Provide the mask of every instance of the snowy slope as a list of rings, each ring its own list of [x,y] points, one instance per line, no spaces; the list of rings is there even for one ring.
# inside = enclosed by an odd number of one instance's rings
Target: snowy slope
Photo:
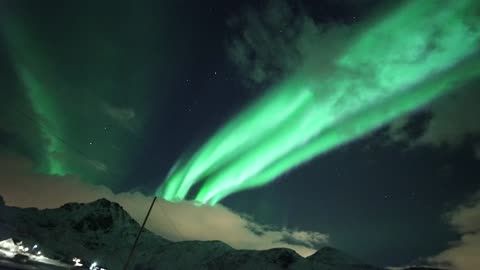
[[[123,209],[120,205],[103,199],[87,204],[69,203],[57,209],[50,209],[40,210],[33,208],[0,207],[0,235],[2,239],[14,236],[32,243],[38,243],[46,250],[50,250],[50,254],[43,252],[48,256],[70,260],[75,256],[97,260],[103,263],[107,261],[109,265],[116,266],[122,264],[127,256],[130,248],[140,227]],[[148,231],[145,231],[138,246],[139,256],[144,250],[152,251],[170,243],[170,242]]]
[[[308,261],[310,261],[314,269],[354,270],[370,270],[381,269],[376,267],[366,264],[358,259],[353,257],[338,250],[330,247],[325,247],[320,249],[314,254],[307,258]]]
[[[20,208],[4,206],[0,196],[0,238],[18,237],[31,243],[39,243],[48,257],[63,258],[66,262],[75,256],[97,261],[111,269],[121,269],[126,259],[135,237],[140,227],[124,210],[121,206],[104,199],[85,204],[75,203],[69,203],[57,209],[50,209],[40,210],[33,208]],[[364,264],[358,260],[333,248],[322,248],[313,255],[307,258],[302,257],[292,250],[283,248],[259,251],[247,250],[236,250],[221,241],[195,241],[171,242],[146,230],[143,234],[137,247],[131,269],[145,270],[154,269],[254,269],[341,270],[372,270],[377,268]]]

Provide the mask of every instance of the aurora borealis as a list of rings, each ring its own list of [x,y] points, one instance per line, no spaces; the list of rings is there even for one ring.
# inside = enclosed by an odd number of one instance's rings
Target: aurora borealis
[[[159,197],[151,215],[169,240],[220,240],[240,249],[298,246],[312,250],[321,247],[311,236],[328,236],[328,244],[377,265],[413,265],[472,238],[454,224],[468,224],[470,220],[450,220],[450,212],[463,205],[474,205],[480,171],[480,90],[480,4],[473,0],[315,0],[219,1],[93,0],[71,1],[1,0],[0,7],[0,194],[11,206],[52,207],[71,201],[85,202],[102,197],[124,201],[139,221],[144,215],[154,194]]]
[[[473,11],[478,9],[478,3],[468,0],[440,3],[432,1],[408,1],[380,19],[372,26],[355,32],[343,51],[331,57],[331,70],[315,72],[315,57],[304,60],[305,64],[266,95],[230,121],[207,141],[190,159],[182,159],[174,167],[157,193],[167,200],[184,200],[192,186],[196,183],[203,181],[195,198],[196,202],[214,204],[231,193],[268,184],[283,173],[314,157],[368,133],[405,113],[412,111],[479,75],[478,50],[480,39],[480,20]]]
[[[99,21],[104,8],[109,8],[109,3],[100,4],[94,12],[86,5],[58,5],[73,16],[62,18],[66,24],[70,24],[70,30],[59,35],[55,35],[62,27],[54,16],[48,19],[37,16],[26,7],[29,3],[15,3],[16,12],[6,13],[2,17],[0,29],[9,60],[12,64],[13,76],[3,80],[12,82],[12,94],[7,94],[6,98],[15,97],[14,101],[4,106],[5,110],[17,117],[16,122],[21,123],[25,121],[40,133],[34,135],[28,134],[23,137],[27,140],[36,142],[27,150],[34,153],[34,165],[37,171],[54,175],[79,175],[86,181],[100,184],[119,185],[122,177],[127,175],[133,166],[128,157],[142,147],[141,128],[147,120],[147,116],[151,110],[149,98],[155,91],[151,82],[158,79],[152,75],[158,64],[146,61],[160,58],[169,62],[167,55],[159,54],[157,58],[151,56],[151,47],[161,43],[163,49],[171,46],[162,36],[150,37],[132,26],[131,29],[117,29],[116,24],[123,19],[121,14],[128,13],[127,5],[118,5],[118,17],[113,16],[106,22]],[[132,11],[132,25],[139,24],[147,26],[154,23],[149,16],[142,14],[144,8],[140,7],[137,11]],[[134,93],[128,93],[122,88],[143,89]],[[142,49],[143,53],[139,51],[134,53],[137,47]],[[138,67],[134,70],[129,70],[132,65]],[[82,24],[76,23],[83,20],[87,21]],[[173,63],[170,69],[176,69]],[[131,109],[135,106],[142,109]],[[126,44],[120,47],[116,44]],[[159,19],[160,26],[163,19]]]

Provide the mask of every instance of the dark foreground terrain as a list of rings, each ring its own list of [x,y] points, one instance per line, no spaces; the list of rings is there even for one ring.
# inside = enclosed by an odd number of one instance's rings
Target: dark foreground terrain
[[[74,256],[97,261],[111,269],[122,269],[123,265],[137,233],[140,227],[119,204],[102,199],[90,203],[85,204],[75,203],[69,203],[57,209],[50,209],[40,210],[33,208],[22,208],[10,207],[0,203],[0,240],[13,237],[34,243],[40,243],[46,256],[69,264]],[[304,259],[292,250],[284,248],[259,251],[249,250],[236,250],[221,241],[193,241],[171,242],[147,230],[142,236],[131,264],[131,269],[143,270],[158,269],[258,269],[339,270],[372,270],[381,268],[366,264],[334,248],[326,247],[319,250],[314,254]],[[36,265],[23,266],[4,260],[0,260],[0,269],[59,269]]]

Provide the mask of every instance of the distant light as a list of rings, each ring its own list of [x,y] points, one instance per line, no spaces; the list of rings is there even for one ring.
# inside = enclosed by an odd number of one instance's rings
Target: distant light
[[[29,248],[24,248],[24,251],[27,252],[29,251]]]
[[[76,257],[74,257],[72,261],[73,261],[75,262],[74,266],[83,266],[82,262],[81,264],[81,259]]]
[[[39,245],[35,244],[32,249],[32,250],[37,248],[38,246]]]
[[[96,268],[97,264],[97,262],[93,262],[90,266],[91,267],[88,269],[93,270]]]
[[[42,253],[43,252],[39,251],[38,250],[37,255],[41,255]]]

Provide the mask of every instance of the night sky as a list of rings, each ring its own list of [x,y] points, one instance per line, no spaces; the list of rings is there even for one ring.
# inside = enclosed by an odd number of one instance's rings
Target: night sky
[[[0,5],[1,30],[0,49],[0,155],[6,160],[15,155],[31,162],[33,171],[39,175],[74,176],[91,185],[103,185],[116,193],[137,191],[149,196],[153,195],[179,157],[187,159],[224,124],[250,104],[268,92],[271,86],[285,79],[301,63],[302,49],[295,46],[294,41],[301,38],[302,24],[306,19],[320,29],[338,29],[348,37],[357,26],[368,28],[409,1],[343,0],[297,1],[17,1],[1,0]],[[289,228],[328,234],[328,244],[377,265],[407,265],[421,262],[446,250],[466,232],[452,218],[461,209],[475,209],[480,187],[480,103],[479,76],[475,72],[453,90],[394,119],[283,174],[273,182],[259,188],[238,192],[220,201],[222,205],[259,223],[278,228]],[[480,8],[476,3],[471,13],[472,32],[478,33]],[[476,235],[477,243],[470,246],[480,251],[478,219],[468,233]],[[241,56],[235,46],[245,46],[249,57]],[[469,59],[479,59],[478,38],[475,52]],[[13,180],[0,176],[1,185]],[[319,45],[327,56],[329,47]],[[10,202],[15,205],[15,196],[10,195]],[[193,186],[194,194],[201,187]]]

